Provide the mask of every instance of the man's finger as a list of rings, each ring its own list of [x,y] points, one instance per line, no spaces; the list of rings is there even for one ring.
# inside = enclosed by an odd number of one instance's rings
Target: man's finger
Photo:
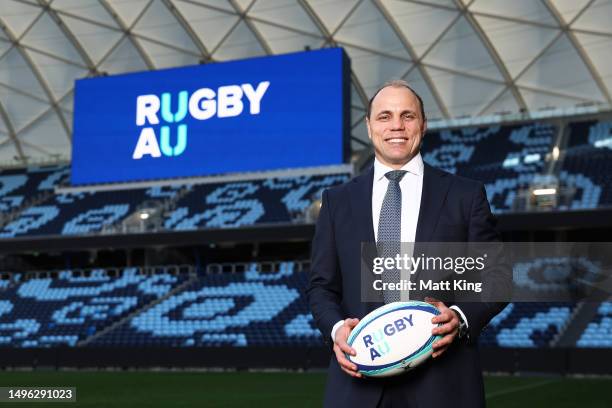
[[[357,367],[353,364],[349,362],[346,358],[337,355],[337,359],[341,369],[348,374],[355,377],[360,377],[361,373],[356,372]]]
[[[345,325],[346,325],[351,329],[355,327],[359,322],[359,319],[355,318],[350,318],[345,320]]]
[[[451,333],[457,328],[457,324],[450,322],[440,326],[438,326],[433,329],[432,330],[432,334],[437,335],[444,335],[450,333]]]
[[[339,342],[337,344],[341,350],[342,351],[350,355],[354,356],[356,355],[356,351],[352,348],[345,342]]]
[[[438,340],[432,344],[432,348],[435,350],[450,345],[450,343],[452,343],[454,336],[453,334],[449,334]]]
[[[446,311],[432,318],[432,323],[445,323],[453,319],[455,316],[454,312],[450,311]]]
[[[438,357],[445,352],[448,347],[444,347],[439,349],[432,354],[432,358],[436,358]]]
[[[353,377],[358,378],[362,378],[362,374],[358,372],[354,371],[351,371],[346,369],[342,367],[341,366],[342,371],[343,371],[347,374]]]
[[[334,349],[336,356],[338,362],[340,366],[348,370],[355,371],[357,369],[356,365],[350,362],[339,348],[334,347]]]
[[[357,368],[354,364],[350,363],[347,359],[341,357],[337,357],[339,365],[344,369],[353,372],[357,372]]]

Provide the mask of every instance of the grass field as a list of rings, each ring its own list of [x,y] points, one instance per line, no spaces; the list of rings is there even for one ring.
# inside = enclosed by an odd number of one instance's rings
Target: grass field
[[[0,403],[0,408],[33,406],[38,408],[49,407],[105,407],[149,407],[320,407],[325,378],[325,373],[260,373],[138,372],[0,372],[0,386],[77,386],[77,403]],[[612,379],[490,376],[485,379],[488,407],[501,408],[519,407],[524,408],[539,407],[572,408],[577,407],[612,408]],[[274,393],[270,392],[271,387],[275,389]]]

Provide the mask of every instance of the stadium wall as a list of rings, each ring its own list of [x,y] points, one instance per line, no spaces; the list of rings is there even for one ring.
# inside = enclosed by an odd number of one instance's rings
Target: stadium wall
[[[48,368],[57,369],[64,368],[89,369],[94,368],[145,369],[158,368],[243,370],[256,369],[282,369],[297,370],[324,369],[329,365],[330,351],[324,348],[289,348],[285,347],[263,348],[254,347],[178,348],[163,348],[149,347],[131,348],[55,347],[53,348],[0,348],[0,368],[5,369],[26,368],[41,369]],[[519,348],[481,348],[480,352],[483,371],[493,373],[548,373],[564,375],[584,374],[589,375],[612,375],[612,367],[609,363],[612,359],[612,349],[546,348],[529,349]]]

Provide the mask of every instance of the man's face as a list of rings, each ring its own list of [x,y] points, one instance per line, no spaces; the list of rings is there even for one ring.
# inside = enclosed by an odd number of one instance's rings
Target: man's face
[[[369,137],[372,141],[377,159],[383,164],[398,170],[418,153],[423,135],[426,129],[426,124],[421,116],[419,103],[416,97],[409,89],[402,87],[393,87],[389,86],[381,90],[372,102],[371,115],[366,119]]]

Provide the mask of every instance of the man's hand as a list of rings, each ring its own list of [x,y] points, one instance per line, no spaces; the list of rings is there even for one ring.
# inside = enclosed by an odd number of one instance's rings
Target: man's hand
[[[355,350],[348,345],[347,340],[352,330],[358,323],[360,319],[352,318],[345,319],[344,324],[336,331],[333,349],[340,367],[344,372],[353,377],[361,378],[362,374],[356,371],[357,370],[357,366],[349,361],[344,354],[345,353],[354,356],[356,355]]]
[[[439,315],[432,318],[432,323],[441,325],[432,329],[432,334],[442,336],[442,338],[433,343],[431,347],[435,350],[431,357],[435,358],[441,355],[452,343],[458,334],[460,322],[456,313],[451,309],[447,307],[444,303],[433,298],[427,297],[425,301],[436,307],[440,311]]]

